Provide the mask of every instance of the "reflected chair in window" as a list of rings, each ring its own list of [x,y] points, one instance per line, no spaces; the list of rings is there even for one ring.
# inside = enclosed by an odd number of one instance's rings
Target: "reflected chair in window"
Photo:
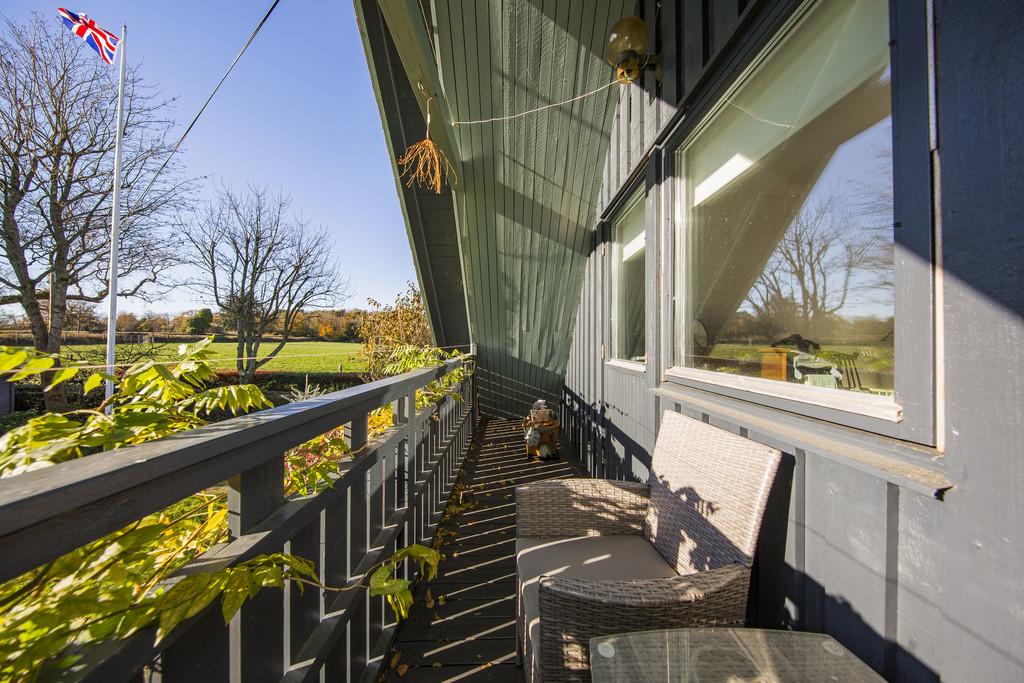
[[[665,412],[658,437],[648,484],[594,479],[560,479],[516,487],[517,543],[517,625],[519,650],[529,681],[589,681],[589,640],[595,636],[662,628],[743,625],[745,617],[751,567],[766,503],[782,455],[777,450],[673,412]]]
[[[832,363],[815,355],[807,354],[796,354],[792,361],[794,379],[798,382],[808,385],[835,389],[840,387],[839,383],[843,380],[843,373]]]

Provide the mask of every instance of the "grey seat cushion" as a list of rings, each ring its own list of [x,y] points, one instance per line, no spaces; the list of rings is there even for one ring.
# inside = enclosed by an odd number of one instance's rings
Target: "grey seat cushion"
[[[528,640],[538,644],[540,635],[539,614],[539,579],[542,575],[594,579],[637,579],[666,578],[676,576],[676,572],[644,537],[639,535],[610,535],[612,536],[518,538],[516,545],[520,598]]]

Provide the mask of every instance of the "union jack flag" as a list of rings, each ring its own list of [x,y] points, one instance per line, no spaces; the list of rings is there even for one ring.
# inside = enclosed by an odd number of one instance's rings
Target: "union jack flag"
[[[112,64],[116,54],[119,39],[116,35],[97,26],[95,22],[84,14],[78,14],[63,8],[58,8],[58,13],[62,18],[66,26],[76,35],[84,39],[87,44],[95,50],[106,63]]]

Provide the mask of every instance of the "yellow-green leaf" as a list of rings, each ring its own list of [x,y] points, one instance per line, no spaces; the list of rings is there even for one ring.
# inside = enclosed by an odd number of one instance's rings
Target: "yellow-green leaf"
[[[25,361],[28,356],[27,352],[24,350],[20,350],[16,351],[5,351],[0,357],[0,372],[8,371],[20,365]]]
[[[237,612],[248,597],[248,576],[246,572],[233,572],[228,576],[222,596],[222,613],[225,623],[229,623],[233,616]]]
[[[78,368],[72,367],[65,367],[56,372],[50,384],[46,387],[45,391],[49,391],[63,382],[73,379],[79,372]]]
[[[88,394],[90,392],[102,385],[105,379],[109,378],[109,376],[97,372],[90,375],[86,380],[84,384],[84,393]]]
[[[39,374],[51,368],[56,363],[56,359],[48,356],[43,356],[30,359],[24,365],[21,370],[11,377],[9,381],[13,382],[21,380],[33,375]]]

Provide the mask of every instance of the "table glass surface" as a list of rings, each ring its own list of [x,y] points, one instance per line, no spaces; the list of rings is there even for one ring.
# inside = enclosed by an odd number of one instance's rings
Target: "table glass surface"
[[[695,628],[638,632],[593,638],[590,642],[592,680],[599,683],[620,681],[698,683],[816,683],[834,681],[857,683],[877,683],[884,680],[830,636],[802,632],[733,628]]]

